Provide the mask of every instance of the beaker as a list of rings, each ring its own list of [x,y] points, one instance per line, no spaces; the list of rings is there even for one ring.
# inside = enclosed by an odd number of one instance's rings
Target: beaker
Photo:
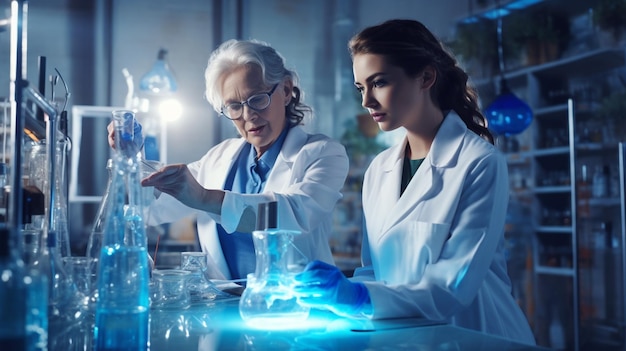
[[[292,242],[293,236],[301,233],[297,231],[282,230],[277,228],[277,202],[259,204],[257,219],[257,229],[252,233],[256,257],[256,266],[255,273],[248,274],[246,287],[240,299],[239,310],[242,319],[252,326],[266,328],[280,328],[286,325],[293,325],[293,321],[300,321],[306,319],[309,314],[309,308],[298,304],[296,297],[293,293],[294,273],[289,270],[288,261],[291,256],[290,252],[293,248]]]

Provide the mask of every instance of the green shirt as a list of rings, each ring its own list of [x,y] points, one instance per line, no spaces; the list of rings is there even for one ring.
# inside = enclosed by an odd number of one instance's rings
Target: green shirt
[[[413,177],[424,160],[424,158],[416,159],[417,160],[412,160],[407,157],[404,158],[402,177],[401,184],[401,195],[402,195],[407,186]]]

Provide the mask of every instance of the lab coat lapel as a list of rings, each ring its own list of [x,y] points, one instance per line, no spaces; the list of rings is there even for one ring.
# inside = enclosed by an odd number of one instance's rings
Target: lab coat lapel
[[[303,147],[307,140],[307,136],[303,129],[299,125],[291,128],[286,137],[281,150],[275,163],[273,168],[270,173],[264,190],[279,190],[293,183],[290,177],[293,173],[291,170],[294,164],[295,158],[299,150]]]
[[[401,196],[400,191],[404,158],[404,152],[399,151],[404,149],[407,140],[398,151],[400,153],[397,158],[393,158],[393,162],[387,162],[389,168],[385,170],[388,179],[384,182],[381,190],[381,194],[389,194],[381,198],[391,201],[381,208],[388,208],[389,212],[385,217],[382,233],[385,233],[396,224],[404,220],[409,214],[413,212],[417,204],[424,198],[431,187],[432,182],[431,169],[427,157]]]
[[[386,191],[397,196],[385,196],[385,198],[398,200],[387,208],[391,209],[384,224],[382,233],[388,232],[390,228],[404,220],[410,215],[417,219],[420,214],[417,209],[419,204],[443,190],[443,171],[447,168],[454,166],[457,162],[457,157],[462,145],[464,133],[467,129],[463,121],[455,113],[451,112],[445,118],[434,140],[429,153],[408,185],[402,196],[398,198],[403,164],[403,153],[407,140],[403,142],[397,152],[398,157],[385,163],[385,171],[390,179],[383,184],[389,184],[389,188],[380,191]]]
[[[205,186],[206,188],[223,189],[225,186],[229,173],[237,159],[246,142],[244,138],[238,138],[236,147],[223,148],[222,156],[218,158],[214,165],[210,170],[207,177]]]

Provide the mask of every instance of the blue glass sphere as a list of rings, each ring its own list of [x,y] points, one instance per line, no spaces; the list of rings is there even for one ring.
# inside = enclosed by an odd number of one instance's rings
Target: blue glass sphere
[[[488,128],[499,135],[513,135],[521,133],[531,124],[533,117],[532,111],[528,104],[518,98],[510,91],[505,91],[497,96],[495,100],[485,109],[485,116],[488,121]]]

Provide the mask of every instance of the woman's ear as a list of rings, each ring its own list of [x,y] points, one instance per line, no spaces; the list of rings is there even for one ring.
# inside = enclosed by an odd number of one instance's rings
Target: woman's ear
[[[284,82],[284,90],[283,88],[284,96],[284,105],[286,106],[291,102],[293,90],[293,81],[290,79],[285,79]]]
[[[432,66],[428,66],[423,70],[422,75],[423,80],[422,87],[422,88],[426,89],[430,89],[434,84],[436,80],[437,74],[436,70]]]

